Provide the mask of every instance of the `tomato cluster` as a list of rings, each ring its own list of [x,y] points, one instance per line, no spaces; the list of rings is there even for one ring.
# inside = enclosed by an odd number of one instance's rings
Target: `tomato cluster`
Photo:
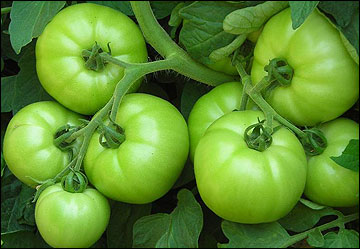
[[[83,162],[83,169],[91,185],[81,192],[68,192],[60,182],[46,188],[37,200],[35,214],[36,224],[42,236],[48,244],[54,247],[89,247],[99,239],[108,225],[110,214],[109,199],[135,204],[150,203],[165,195],[177,180],[189,155],[194,164],[196,183],[202,200],[217,215],[230,221],[253,224],[275,221],[287,215],[303,194],[312,201],[334,207],[349,207],[359,204],[359,173],[336,164],[330,157],[340,156],[351,139],[359,139],[359,125],[354,121],[339,117],[355,103],[359,96],[358,67],[347,51],[337,30],[316,9],[299,29],[292,30],[290,8],[270,18],[258,38],[259,32],[251,38],[256,44],[251,72],[252,83],[256,85],[267,73],[264,69],[271,59],[282,58],[295,70],[290,85],[271,88],[265,98],[276,112],[299,127],[318,125],[327,140],[327,146],[321,155],[307,157],[301,142],[295,134],[275,120],[270,128],[274,130],[265,148],[258,150],[249,146],[246,138],[249,127],[261,122],[267,117],[250,98],[244,110],[240,110],[244,88],[240,82],[229,82],[216,87],[197,101],[192,110],[187,123],[176,107],[162,99],[148,94],[129,93],[124,96],[117,111],[115,120],[103,119],[102,127],[115,123],[123,138],[117,147],[107,147],[102,143],[103,137],[100,129],[92,134]],[[46,91],[58,101],[37,102],[24,107],[10,121],[4,139],[4,157],[9,168],[18,179],[32,187],[54,178],[66,169],[84,141],[81,136],[68,146],[59,147],[55,141],[62,135],[58,128],[84,127],[83,114],[94,115],[109,101],[119,80],[124,77],[124,69],[112,63],[104,63],[103,68],[90,69],[85,66],[86,56],[83,51],[90,51],[95,43],[114,58],[131,63],[138,63],[147,61],[146,45],[140,30],[130,18],[111,8],[88,3],[74,5],[59,12],[46,27],[36,44],[36,66],[39,79]],[[235,75],[236,70],[227,59],[212,66],[216,70]],[[140,78],[133,85],[129,92],[136,91],[141,82]]]

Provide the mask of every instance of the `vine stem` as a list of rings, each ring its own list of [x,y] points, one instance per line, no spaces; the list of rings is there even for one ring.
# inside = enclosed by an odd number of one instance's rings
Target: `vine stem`
[[[280,247],[282,248],[286,248],[308,237],[308,235],[316,229],[319,229],[320,231],[324,231],[331,228],[336,227],[340,227],[341,225],[342,224],[350,222],[359,219],[359,213],[357,213],[346,216],[339,217],[335,220],[330,222],[316,227],[301,233],[291,236],[291,239],[287,241]]]
[[[264,113],[266,117],[266,126],[272,130],[272,120],[275,119],[282,124],[290,129],[301,138],[305,138],[306,134],[290,122],[277,113],[264,99],[261,94],[261,90],[268,86],[269,83],[265,76],[259,83],[252,87],[251,78],[246,72],[241,63],[236,63],[236,67],[242,79],[244,87],[244,90],[250,97],[260,108]]]
[[[171,69],[187,77],[209,85],[216,86],[222,83],[238,80],[238,77],[230,76],[223,73],[217,72],[201,64],[196,62],[181,48],[177,45],[160,25],[157,21],[153,13],[149,1],[131,1],[131,5],[134,13],[145,38],[150,45],[162,56],[165,58],[176,57],[176,63]]]

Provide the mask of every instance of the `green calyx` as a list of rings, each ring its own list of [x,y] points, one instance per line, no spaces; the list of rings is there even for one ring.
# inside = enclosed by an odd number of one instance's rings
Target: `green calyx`
[[[104,52],[102,48],[95,42],[91,50],[83,50],[82,52],[82,56],[85,62],[85,67],[90,70],[92,70],[98,72],[102,71],[107,63],[101,56],[100,54]],[[110,50],[109,54],[111,54],[111,50],[109,44],[107,44],[109,52]]]
[[[265,120],[260,121],[258,119],[258,123],[251,125],[247,127],[244,133],[244,137],[245,141],[249,148],[256,150],[261,152],[264,151],[271,145],[272,141],[271,131],[266,127],[264,125]]]
[[[61,183],[63,189],[68,192],[73,193],[82,193],[86,188],[88,184],[88,180],[86,176],[82,172],[78,171],[70,171],[69,174],[66,175],[62,178]]]
[[[305,152],[308,156],[314,156],[319,155],[323,153],[327,146],[327,140],[323,133],[320,129],[316,128],[311,128],[313,129],[306,129],[302,131],[305,133],[305,137],[301,139],[300,140],[303,145]]]
[[[277,83],[281,86],[289,86],[291,83],[293,76],[294,72],[293,68],[289,65],[286,59],[282,58],[275,58],[271,60],[270,60],[269,64],[264,67],[264,71],[268,72],[268,77],[271,82],[273,81]]]
[[[124,131],[120,126],[113,121],[112,122],[111,120],[109,125],[99,124],[98,131],[100,134],[99,138],[99,142],[102,146],[106,148],[110,148],[114,149],[119,147],[125,140],[125,136]]]

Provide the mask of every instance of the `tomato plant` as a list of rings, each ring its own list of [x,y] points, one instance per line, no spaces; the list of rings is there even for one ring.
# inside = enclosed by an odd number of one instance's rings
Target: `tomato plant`
[[[3,148],[4,158],[8,167],[18,179],[30,186],[34,187],[38,184],[34,180],[43,181],[54,177],[67,166],[71,158],[68,152],[61,149],[54,144],[54,137],[58,129],[66,124],[73,125],[81,125],[80,120],[81,116],[65,108],[56,102],[50,101],[44,101],[31,104],[20,110],[11,120],[7,128],[4,139]],[[79,141],[74,142],[79,144]]]
[[[358,50],[358,23],[359,3],[355,1],[332,2],[324,1],[103,1],[88,3],[69,1],[3,1],[1,11],[1,136],[3,144],[1,158],[1,246],[5,248],[42,247],[143,248],[197,248],[330,247],[359,248],[358,169],[359,165]]]
[[[37,201],[35,211],[35,217],[36,223],[41,235],[47,243],[53,247],[60,248],[83,248],[89,247],[95,243],[101,236],[105,230],[108,224],[110,216],[110,206],[106,198],[100,194],[97,190],[88,187],[83,193],[70,193],[63,190],[60,183],[45,189],[42,193]]]
[[[289,85],[277,87],[269,91],[268,101],[277,112],[297,125],[308,126],[331,120],[339,116],[349,109],[357,101],[359,94],[359,71],[358,66],[351,57],[345,47],[338,30],[316,9],[297,30],[293,30],[292,25],[290,9],[286,9],[272,18],[266,24],[257,42],[254,52],[254,60],[251,72],[251,77],[254,84],[260,81],[266,74],[264,67],[268,64],[269,60],[280,57],[286,60],[293,70],[293,76]]]
[[[147,55],[145,42],[140,30],[132,20],[120,12],[105,6],[86,3],[71,6],[58,13],[46,27],[36,43],[36,67],[39,80],[47,92],[63,105],[72,110],[84,114],[93,114],[105,105],[114,91],[116,84],[124,75],[123,69],[110,63],[94,68],[84,63],[85,59],[82,53],[84,49],[91,50],[95,42],[100,46],[102,50],[108,52],[115,58],[134,63],[147,61]],[[141,80],[133,85],[132,92],[139,87]]]
[[[188,134],[186,122],[176,108],[166,101],[154,96],[146,94],[134,93],[125,96],[123,101],[119,108],[115,122],[124,130],[125,140],[117,149],[108,149],[103,147],[99,142],[99,134],[94,134],[90,142],[89,147],[84,160],[84,166],[86,174],[91,182],[101,193],[110,198],[119,201],[138,204],[149,203],[159,198],[168,192],[180,174],[188,155],[189,147]]]
[[[305,194],[310,200],[327,206],[338,207],[351,207],[359,204],[359,173],[341,166],[331,159],[331,157],[339,156],[344,150],[351,139],[359,139],[359,125],[355,122],[351,120],[343,118],[338,118],[338,119],[322,124],[320,128],[324,133],[328,141],[328,145],[324,152],[320,155],[309,158],[308,165],[308,171]]]
[[[274,133],[271,145],[263,152],[258,151],[248,148],[244,138],[245,129],[249,126],[256,123],[258,118],[263,119],[263,114],[259,111],[246,110],[229,113],[214,122],[207,130],[196,148],[194,166],[196,180],[200,195],[208,207],[221,217],[227,220],[243,223],[258,223],[275,221],[284,216],[292,209],[300,198],[305,186],[307,165],[304,151],[298,139],[287,129],[282,128]],[[291,164],[287,163],[291,160]]]

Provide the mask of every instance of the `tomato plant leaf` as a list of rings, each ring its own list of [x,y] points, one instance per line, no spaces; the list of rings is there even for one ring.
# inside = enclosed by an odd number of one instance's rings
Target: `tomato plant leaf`
[[[35,232],[29,231],[18,231],[20,232],[16,232],[7,234],[2,234],[1,237],[2,242],[3,240],[2,248],[52,248],[44,241],[39,232],[33,233]]]
[[[224,220],[221,226],[224,233],[229,240],[229,243],[225,244],[218,244],[218,248],[265,248],[265,247],[269,248],[275,247],[279,248],[283,246],[290,238],[289,234],[286,231],[280,224],[276,222],[260,224],[252,225],[236,223]]]
[[[325,239],[323,248],[359,248],[359,236],[358,232],[354,231],[355,230],[340,229],[338,233],[332,232],[325,234],[324,239]]]
[[[34,213],[35,205],[31,203],[32,198],[35,192],[35,189],[29,187],[17,180],[15,176],[6,168],[2,177],[1,182],[1,231],[2,235],[19,231],[34,231],[35,227],[34,228],[35,222]]]
[[[34,46],[30,46],[24,51],[24,55],[20,58],[19,63],[20,71],[18,75],[14,76],[6,77],[4,82],[2,82],[1,87],[1,112],[7,112],[12,111],[14,115],[18,111],[23,107],[34,102],[45,100],[53,100],[42,87],[38,79],[36,71],[35,55],[34,50]]]
[[[132,244],[133,230],[133,226],[137,219],[150,214],[151,210],[151,204],[136,205],[118,202],[112,202],[111,211],[111,215],[109,224],[107,228],[107,243],[108,247],[113,248],[131,248]]]
[[[347,39],[355,49],[359,56],[359,1],[321,1],[318,6],[321,10],[329,14],[335,19],[337,28],[342,32]],[[358,64],[358,57],[357,62]]]
[[[320,229],[317,228],[308,234],[307,242],[308,242],[310,246],[317,247],[323,247],[324,243],[324,238],[320,230]]]
[[[339,165],[345,168],[352,170],[356,172],[359,172],[359,139],[350,139],[349,143],[340,156],[336,157],[329,157]]]
[[[264,23],[271,17],[280,11],[288,6],[288,1],[268,1],[267,2],[251,7],[236,10],[227,15],[224,20],[223,25],[223,29],[227,32],[233,34],[245,34],[253,32],[259,30]]]
[[[128,16],[134,16],[134,14],[132,10],[131,5],[129,1],[87,1],[88,3],[92,3],[105,6],[110,7],[119,11]]]
[[[193,81],[185,83],[185,84],[181,97],[181,112],[186,120],[187,120],[192,109],[197,100],[203,95],[210,91],[212,88],[206,85],[202,84],[197,84]]]
[[[186,49],[189,54],[195,59],[203,63],[212,63],[208,57],[212,51],[225,46],[231,43],[235,39],[235,35],[227,33],[223,30],[223,21],[226,15],[242,6],[242,5],[219,1],[197,1],[179,10],[179,15],[184,19],[182,28],[180,32],[179,41]]]
[[[32,39],[38,37],[42,32],[46,25],[57,13],[61,9],[62,9],[66,2],[64,1],[14,1],[12,7],[10,16],[11,20],[9,27],[10,38],[12,46],[16,53],[19,54],[22,47],[23,47],[32,41]]]
[[[135,223],[133,233],[133,248],[146,247],[150,248],[158,247],[177,248],[182,247],[191,248],[198,247],[198,241],[200,233],[202,229],[203,221],[203,216],[201,208],[190,191],[186,189],[183,189],[178,192],[178,204],[171,214],[158,213],[153,215],[142,217]]]
[[[278,221],[285,229],[295,232],[302,232],[307,230],[315,226],[319,221],[321,217],[329,215],[338,215],[342,214],[337,211],[327,207],[319,210],[312,209],[306,206],[299,201],[296,206],[292,209],[290,213]]]
[[[291,10],[292,26],[294,30],[300,27],[301,25],[312,12],[316,7],[318,5],[319,1],[289,1],[289,3]]]

